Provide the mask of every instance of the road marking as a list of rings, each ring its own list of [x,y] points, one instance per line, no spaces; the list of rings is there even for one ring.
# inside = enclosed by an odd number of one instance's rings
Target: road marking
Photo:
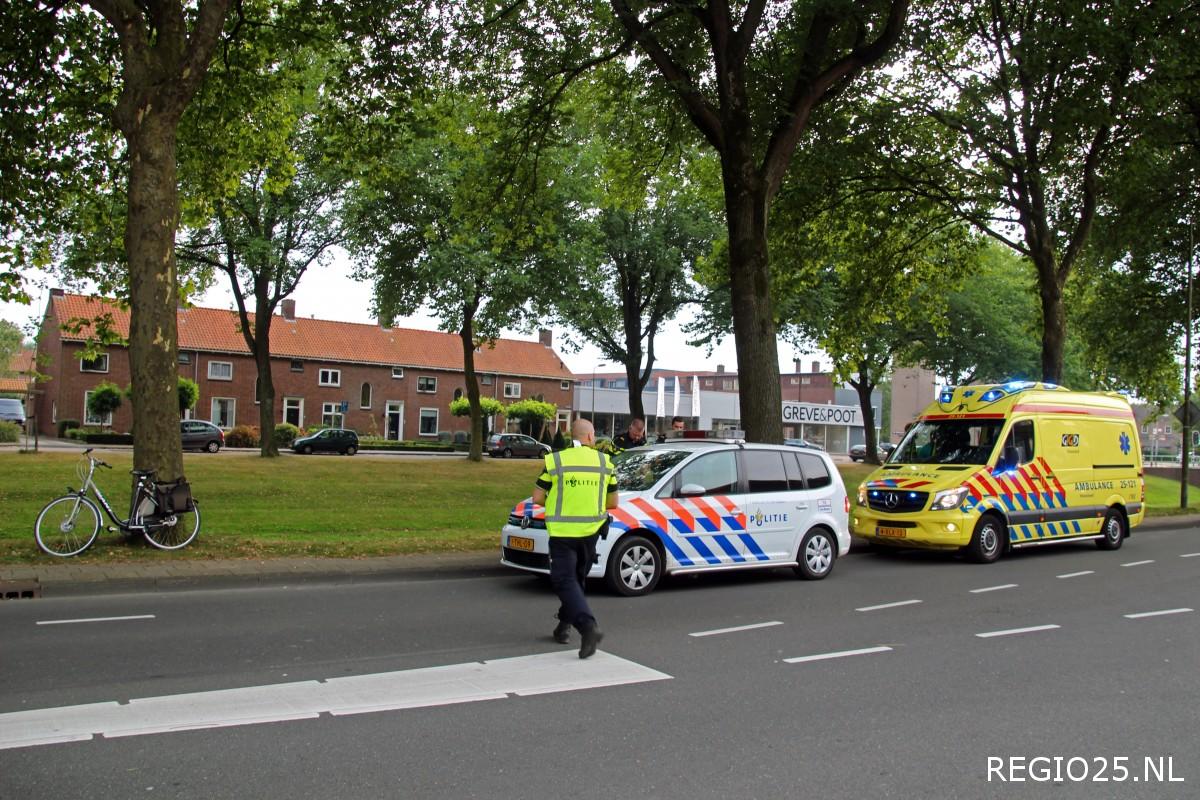
[[[782,659],[786,663],[801,663],[840,658],[858,655],[862,655],[886,652],[893,649],[887,646],[879,646],[875,647],[853,650]]]
[[[1147,559],[1149,560],[1144,560],[1132,562],[1129,562],[1121,564],[1122,567],[1129,567],[1142,565],[1154,563],[1154,559]]]
[[[1200,552],[1195,553],[1191,553],[1183,554],[1179,557],[1183,558],[1200,557]]]
[[[1005,636],[1050,630],[1060,628],[1060,626],[1055,624],[1046,625],[1023,628],[1002,630],[974,634],[980,638],[988,638]]]
[[[154,619],[157,617],[152,614],[146,614],[142,615],[138,615],[92,618],[87,618],[37,621],[36,625],[50,625],[103,622],[149,619]]]
[[[923,601],[919,599],[913,599],[909,600],[895,602],[871,606],[857,608],[854,610],[861,612],[866,612],[886,609],[922,603]]]
[[[1129,619],[1137,619],[1149,617],[1186,613],[1193,612],[1192,608],[1177,608],[1173,609],[1129,614],[1123,615]]]
[[[697,638],[756,629],[770,627],[785,624],[780,621],[771,621],[767,622],[746,625],[698,632],[688,634],[689,636]]]
[[[526,696],[670,679],[669,675],[601,651],[584,661],[573,651],[552,653],[436,667],[185,694],[133,699],[124,705],[114,701],[0,714],[0,750],[88,740],[96,736],[111,738],[316,718],[324,712],[339,716],[507,698],[511,695]]]
[[[1095,574],[1093,570],[1087,570],[1057,575],[1056,577],[1060,579],[1065,579],[1082,576],[1086,575]]]
[[[982,593],[1008,589],[1013,588],[1017,588],[1019,584],[1003,584],[1005,585],[1000,585],[969,590],[972,593]]]

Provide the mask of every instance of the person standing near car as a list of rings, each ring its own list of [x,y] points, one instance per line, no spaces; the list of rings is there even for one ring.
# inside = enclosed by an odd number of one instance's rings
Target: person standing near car
[[[544,469],[537,481],[532,497],[533,503],[544,507],[549,544],[551,583],[560,601],[553,638],[562,645],[568,643],[570,627],[575,627],[581,635],[580,658],[587,658],[594,654],[603,635],[587,602],[584,590],[585,580],[595,560],[597,540],[608,525],[607,509],[617,508],[618,496],[616,478],[612,463],[607,455],[594,449],[595,437],[593,425],[586,420],[575,420],[572,429],[573,438],[583,445],[548,454],[544,458]]]
[[[675,416],[672,418],[671,429],[674,432],[684,431],[686,428],[685,420],[680,416]],[[661,444],[666,442],[668,438],[666,432],[662,432],[658,436],[656,443]]]
[[[631,420],[628,430],[624,433],[617,436],[613,439],[613,445],[620,451],[636,447],[642,446],[646,444],[645,428],[645,421],[640,418],[635,418]]]

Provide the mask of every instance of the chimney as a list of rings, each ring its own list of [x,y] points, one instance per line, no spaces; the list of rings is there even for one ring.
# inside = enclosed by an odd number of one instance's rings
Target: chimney
[[[295,321],[295,300],[290,298],[286,298],[281,301],[281,312],[284,319],[288,321]]]
[[[725,370],[723,364],[718,364],[716,368],[717,375],[718,374],[723,374]]]
[[[812,373],[816,374],[820,372],[820,362],[815,359],[812,363]]]
[[[538,331],[539,340],[540,344],[548,348],[552,347],[552,331],[544,328]]]
[[[802,372],[802,363],[800,359],[794,359],[794,368],[796,373],[799,374]]]
[[[50,297],[61,297],[65,296],[64,289],[60,288],[51,288],[50,293]]]

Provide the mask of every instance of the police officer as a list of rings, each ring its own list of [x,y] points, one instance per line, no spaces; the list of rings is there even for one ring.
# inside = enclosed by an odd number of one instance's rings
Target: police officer
[[[617,436],[613,439],[613,444],[619,451],[642,446],[646,444],[645,427],[645,421],[640,418],[635,418],[631,420],[628,430],[624,433]]]
[[[618,495],[613,467],[608,455],[591,448],[595,441],[594,428],[590,422],[581,419],[574,422],[572,431],[576,446],[544,456],[544,470],[538,479],[532,497],[533,502],[546,508],[545,520],[549,538],[551,582],[560,601],[557,625],[553,634],[555,641],[568,644],[570,627],[575,627],[581,634],[580,658],[587,658],[594,654],[603,636],[587,603],[584,592],[585,579],[595,559],[597,540],[608,522],[607,510],[617,507]]]

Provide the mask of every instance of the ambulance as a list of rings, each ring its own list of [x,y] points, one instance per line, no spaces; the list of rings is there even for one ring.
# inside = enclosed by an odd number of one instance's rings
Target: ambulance
[[[1050,383],[1015,382],[1001,385],[966,386],[942,390],[935,402],[925,409],[884,464],[859,486],[851,516],[852,533],[875,544],[930,549],[962,549],[973,562],[992,563],[1007,550],[1066,541],[1093,540],[1101,549],[1116,550],[1145,516],[1145,483],[1137,425],[1128,400],[1119,394],[1074,392]]]

